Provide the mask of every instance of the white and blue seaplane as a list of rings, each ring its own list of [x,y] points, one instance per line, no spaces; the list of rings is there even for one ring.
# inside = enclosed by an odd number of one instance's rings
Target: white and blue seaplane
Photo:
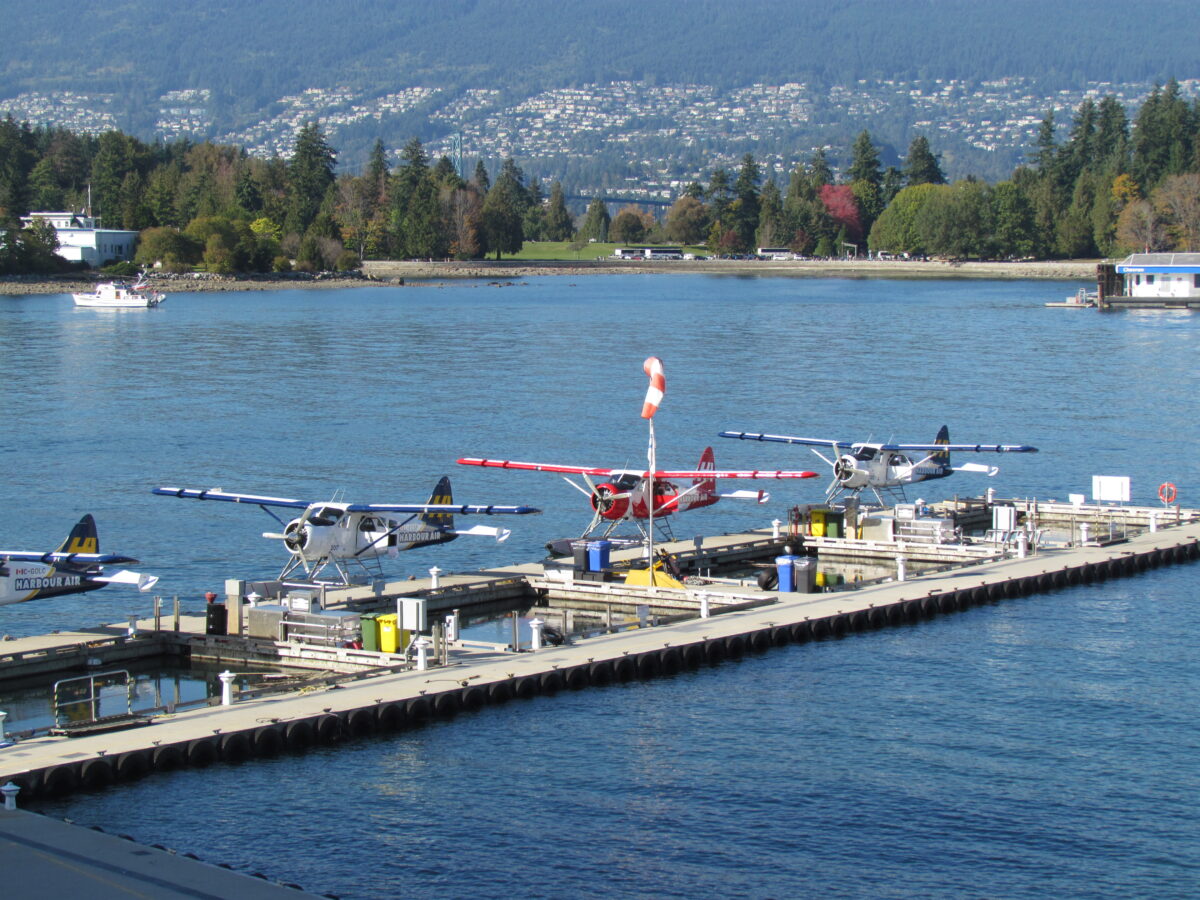
[[[377,504],[347,503],[339,500],[313,501],[190,488],[160,487],[153,489],[154,494],[200,500],[214,500],[259,506],[284,527],[281,532],[263,532],[265,538],[281,540],[290,557],[278,577],[283,581],[301,568],[307,581],[315,581],[328,566],[333,568],[344,585],[352,583],[351,568],[357,567],[372,577],[381,575],[380,558],[395,557],[398,552],[452,541],[461,535],[490,536],[501,542],[509,538],[511,530],[483,525],[466,528],[455,528],[454,515],[524,515],[542,512],[529,506],[476,505],[454,504],[449,477],[441,477],[427,503]],[[273,512],[273,507],[303,510],[298,517],[285,521]]]
[[[992,477],[1000,471],[998,467],[975,463],[951,464],[951,453],[1036,453],[1038,448],[1026,445],[949,443],[948,426],[943,425],[933,443],[891,443],[855,442],[736,431],[721,431],[720,437],[754,441],[777,442],[809,446],[831,468],[833,476],[826,493],[826,502],[832,502],[843,495],[856,497],[864,490],[870,490],[881,505],[885,505],[884,494],[895,502],[905,502],[904,486],[928,480],[943,478],[958,472],[973,472]],[[839,455],[832,459],[820,452],[816,447],[825,447]]]
[[[20,551],[0,550],[0,605],[4,605],[68,594],[92,591],[110,584],[128,584],[146,592],[158,581],[158,577],[125,570],[106,575],[104,567],[108,565],[138,564],[138,560],[124,555],[100,554],[96,525],[93,517],[89,514],[82,517],[57,551]]]

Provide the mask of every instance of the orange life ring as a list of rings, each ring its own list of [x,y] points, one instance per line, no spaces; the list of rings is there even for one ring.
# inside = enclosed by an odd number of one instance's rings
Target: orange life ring
[[[1174,502],[1177,496],[1176,486],[1170,482],[1165,482],[1159,486],[1158,495],[1162,502],[1169,505]]]

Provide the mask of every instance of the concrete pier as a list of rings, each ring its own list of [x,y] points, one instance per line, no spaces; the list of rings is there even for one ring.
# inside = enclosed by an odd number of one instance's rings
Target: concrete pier
[[[697,613],[706,606],[711,615],[595,635],[535,652],[515,652],[502,646],[461,642],[446,646],[445,663],[421,671],[409,663],[385,668],[326,689],[234,699],[232,706],[213,706],[160,716],[150,726],[71,738],[39,734],[0,751],[0,781],[20,784],[25,796],[58,795],[140,777],[149,771],[248,759],[403,727],[415,722],[536,694],[666,674],[786,643],[833,637],[868,629],[900,625],[984,603],[1138,573],[1144,569],[1200,559],[1200,524],[1195,521],[1143,533],[1121,543],[1041,552],[1022,558],[1004,558],[831,593],[778,593],[739,585],[709,584],[681,592]],[[647,605],[667,589],[620,586],[624,594],[638,594]]]
[[[88,898],[92,900],[124,900],[153,897],[157,900],[196,900],[200,898],[243,898],[247,900],[284,900],[315,896],[294,885],[277,883],[201,861],[187,853],[145,846],[127,839],[24,811],[0,809],[0,892],[7,898]]]

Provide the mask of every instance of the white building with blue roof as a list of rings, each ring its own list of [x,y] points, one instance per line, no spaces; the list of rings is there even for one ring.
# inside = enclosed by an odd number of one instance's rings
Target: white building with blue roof
[[[1125,296],[1130,298],[1200,300],[1200,253],[1142,253],[1131,255],[1116,265],[1115,270],[1123,279]]]

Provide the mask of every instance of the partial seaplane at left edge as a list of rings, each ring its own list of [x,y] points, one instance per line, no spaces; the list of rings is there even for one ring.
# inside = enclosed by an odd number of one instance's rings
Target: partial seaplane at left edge
[[[93,516],[87,514],[82,517],[57,551],[20,551],[0,550],[0,606],[69,594],[96,590],[110,584],[127,584],[148,592],[157,582],[159,577],[126,570],[105,574],[104,565],[138,564],[138,559],[122,555],[99,553],[98,534]]]
[[[511,530],[484,525],[456,529],[454,515],[537,515],[541,510],[530,506],[454,504],[449,477],[442,476],[426,503],[373,504],[347,503],[340,500],[313,501],[227,492],[223,490],[164,487],[153,488],[153,494],[190,499],[224,501],[258,506],[283,526],[282,532],[263,532],[265,538],[281,540],[290,557],[278,577],[283,580],[302,568],[305,580],[315,582],[329,566],[336,571],[341,584],[353,584],[351,569],[356,567],[368,576],[381,577],[381,557],[393,557],[399,552],[451,541],[462,535],[488,536],[502,542],[510,536]],[[273,508],[303,510],[299,516],[287,522],[273,512]]]

